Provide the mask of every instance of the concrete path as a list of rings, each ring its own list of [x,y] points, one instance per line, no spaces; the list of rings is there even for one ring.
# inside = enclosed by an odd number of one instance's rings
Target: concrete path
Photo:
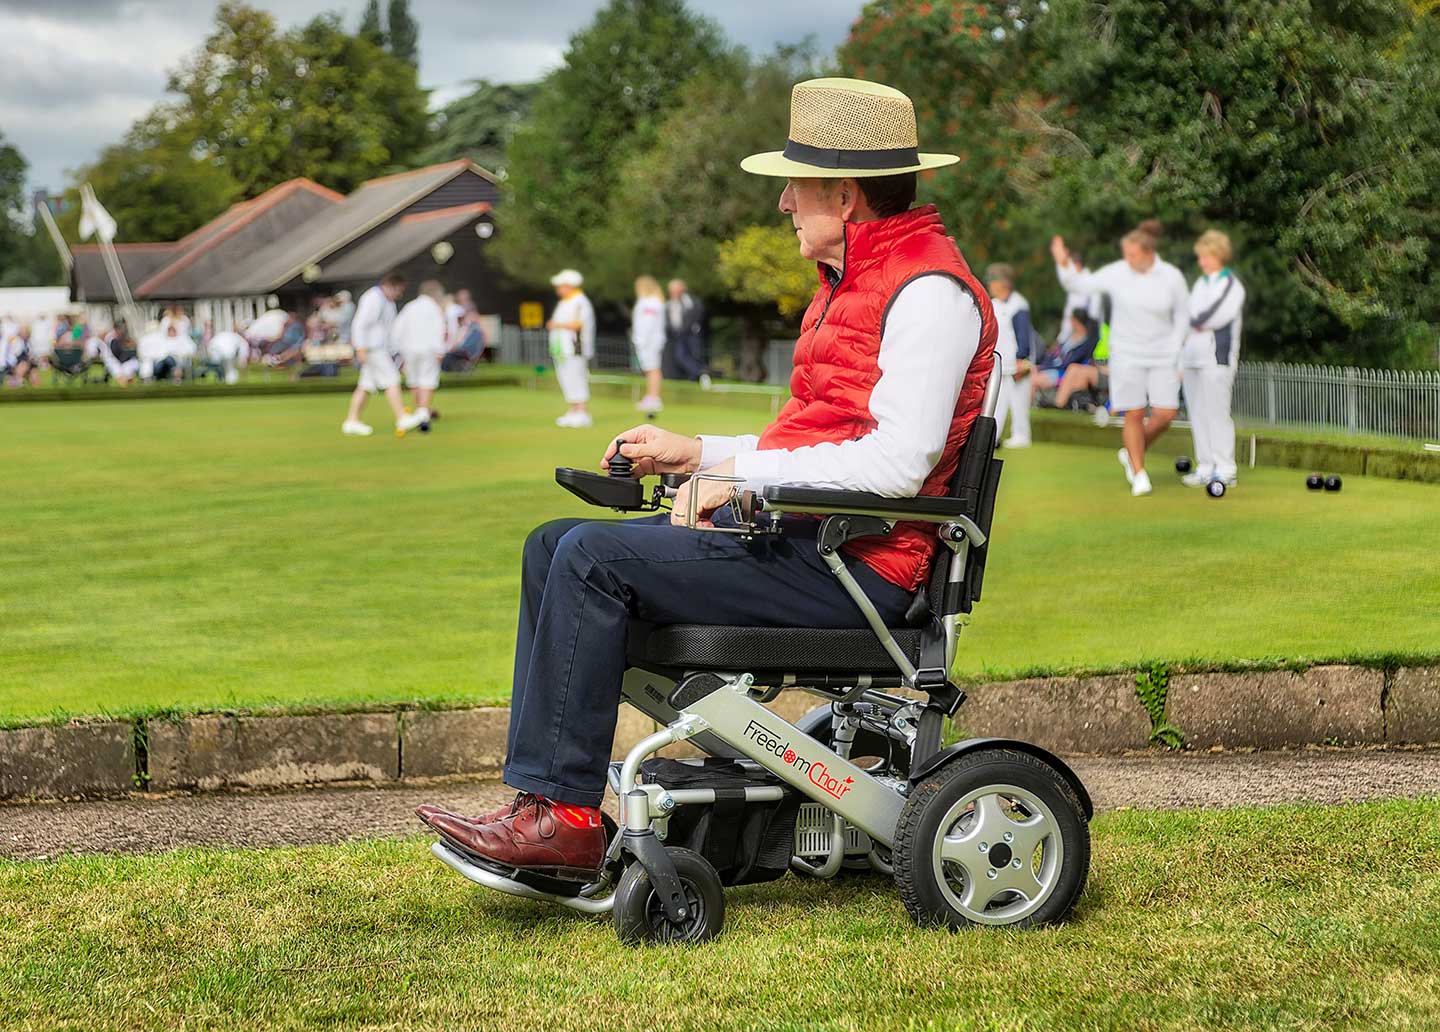
[[[497,782],[450,782],[425,785],[357,786],[271,793],[146,796],[82,803],[36,803],[0,805],[0,858],[22,861],[74,852],[141,852],[202,845],[258,847],[328,843],[351,839],[414,834],[423,830],[411,812],[420,802],[437,802],[463,813],[483,813],[512,795]],[[1073,763],[1100,808],[1138,807],[1175,808],[1315,802],[1334,803],[1390,798],[1440,795],[1440,751],[1327,751],[1075,759]]]

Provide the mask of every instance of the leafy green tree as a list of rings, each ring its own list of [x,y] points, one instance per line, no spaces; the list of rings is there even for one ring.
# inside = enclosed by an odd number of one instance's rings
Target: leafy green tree
[[[784,318],[793,319],[802,314],[815,293],[819,282],[815,264],[800,256],[793,231],[777,225],[749,226],[717,248],[718,276],[736,301],[775,307]]]
[[[622,297],[639,271],[684,278],[692,290],[714,298],[725,288],[716,272],[716,246],[750,224],[785,220],[776,207],[783,181],[749,175],[739,169],[739,161],[748,154],[780,147],[787,134],[790,90],[794,82],[811,76],[811,58],[807,51],[785,50],[760,63],[741,58],[741,70],[698,76],[685,85],[676,107],[659,122],[652,147],[635,152],[619,165],[606,221],[592,233],[587,251],[610,256],[596,271],[595,291]]]
[[[180,97],[174,107],[176,128],[191,135],[197,152],[211,155],[250,197],[292,177],[307,176],[338,190],[349,191],[365,179],[406,166],[427,141],[426,93],[418,86],[416,69],[359,37],[345,33],[336,15],[322,15],[296,30],[280,33],[270,15],[234,0],[228,0],[219,7],[214,33],[170,76],[169,89]]]
[[[564,266],[575,265],[592,275],[611,261],[606,243],[595,231],[607,222],[617,171],[624,161],[653,144],[661,118],[679,102],[683,86],[691,77],[736,66],[737,56],[710,22],[689,13],[682,0],[612,0],[589,25],[571,39],[563,64],[545,78],[536,96],[529,122],[514,136],[509,149],[509,171],[495,248],[509,271],[523,281],[536,281]]]
[[[389,52],[395,57],[413,66],[418,66],[418,44],[419,28],[410,13],[408,0],[390,0],[387,17],[387,40]]]
[[[432,126],[433,141],[414,158],[415,165],[421,166],[467,157],[498,175],[505,175],[508,163],[507,152],[511,139],[524,122],[538,87],[534,84],[493,84],[483,80],[476,80],[472,91],[447,105],[435,116]]]
[[[963,162],[922,182],[922,197],[936,201],[973,264],[1003,258],[1019,266],[1023,288],[1042,309],[1059,310],[1044,243],[1055,230],[1086,244],[1094,264],[1114,256],[1117,237],[1144,217],[1158,216],[1171,230],[1166,256],[1193,271],[1188,242],[1210,225],[1227,230],[1237,243],[1236,266],[1256,302],[1246,314],[1248,354],[1373,364],[1418,361],[1432,355],[1439,317],[1434,293],[1437,133],[1435,125],[1437,78],[1432,0],[1311,0],[1283,5],[1253,0],[1110,0],[1032,0],[1008,5],[879,0],[866,7],[839,56],[848,72],[897,84],[915,99],[923,146],[959,152]]]
[[[213,157],[194,154],[187,132],[170,124],[163,109],[134,126],[123,142],[105,148],[96,162],[74,173],[77,183],[90,182],[101,202],[117,221],[117,240],[135,242],[175,240],[203,224],[241,197],[241,187]],[[78,188],[72,187],[65,195],[69,202],[66,213],[58,219],[66,239],[76,241],[81,207]]]
[[[44,231],[24,216],[28,206],[25,188],[27,164],[18,150],[0,135],[0,286],[34,286],[63,282],[62,267],[51,243],[44,235]]]
[[[363,40],[378,48],[383,48],[386,43],[386,35],[381,19],[379,0],[368,0],[357,34]]]

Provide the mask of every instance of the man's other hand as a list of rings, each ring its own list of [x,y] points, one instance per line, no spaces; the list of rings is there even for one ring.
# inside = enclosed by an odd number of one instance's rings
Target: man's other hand
[[[671,515],[672,525],[685,527],[693,490],[695,491],[696,525],[706,527],[714,526],[711,517],[715,511],[730,502],[740,485],[734,482],[718,481],[691,481],[679,487],[674,500]],[[734,460],[727,460],[706,471],[713,474],[734,475]]]
[[[680,435],[649,424],[643,424],[627,430],[612,439],[602,459],[601,467],[608,470],[609,459],[618,451],[634,463],[633,476],[643,476],[664,473],[692,473],[698,470],[701,456],[701,443],[699,439]]]

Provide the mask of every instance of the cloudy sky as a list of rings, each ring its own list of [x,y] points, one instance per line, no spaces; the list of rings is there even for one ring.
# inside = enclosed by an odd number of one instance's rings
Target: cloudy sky
[[[29,164],[31,186],[57,189],[65,183],[65,171],[90,161],[101,147],[120,138],[130,123],[163,96],[166,70],[206,38],[216,4],[205,0],[0,0],[0,133],[19,148]],[[590,20],[602,0],[412,0],[411,8],[421,27],[421,79],[440,103],[456,95],[464,80],[481,77],[502,82],[534,79],[559,62],[568,37]],[[857,0],[689,0],[692,8],[714,18],[732,39],[756,51],[812,35],[823,52],[839,44],[864,3]],[[289,27],[327,9],[340,11],[348,25],[357,25],[365,0],[253,0]]]

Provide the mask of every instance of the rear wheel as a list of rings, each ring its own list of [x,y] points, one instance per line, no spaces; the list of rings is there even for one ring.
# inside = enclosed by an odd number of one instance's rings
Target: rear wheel
[[[897,825],[893,857],[894,874],[907,910],[919,924],[938,924],[957,929],[972,924],[1021,927],[1057,922],[1069,913],[1083,890],[1088,872],[1090,845],[1087,819],[1072,787],[1054,767],[1027,753],[997,747],[959,756],[914,786]]]

